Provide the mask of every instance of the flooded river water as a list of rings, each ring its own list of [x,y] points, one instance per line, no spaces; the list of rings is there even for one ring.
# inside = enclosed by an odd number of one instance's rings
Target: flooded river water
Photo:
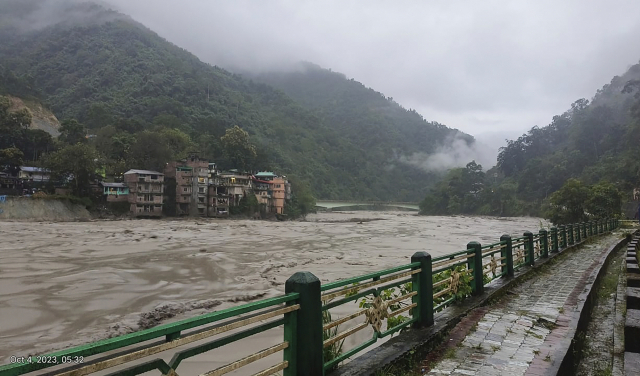
[[[179,319],[228,307],[241,302],[283,294],[285,280],[297,271],[311,271],[324,283],[406,263],[415,251],[426,251],[435,256],[465,249],[468,241],[495,242],[505,233],[520,236],[525,230],[538,231],[541,221],[537,218],[423,217],[410,212],[367,212],[321,213],[312,215],[304,222],[275,222],[244,220],[134,220],[55,223],[0,222],[0,363],[7,363],[10,356],[41,353],[125,333],[157,324],[166,319]],[[227,357],[217,355],[216,361]]]

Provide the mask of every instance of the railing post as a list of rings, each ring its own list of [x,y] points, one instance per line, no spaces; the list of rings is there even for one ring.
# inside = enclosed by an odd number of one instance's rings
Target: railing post
[[[411,258],[411,263],[419,262],[420,266],[421,272],[412,275],[412,291],[416,291],[419,293],[412,298],[412,303],[417,303],[418,320],[414,322],[413,327],[425,327],[433,325],[434,321],[433,304],[433,287],[432,264],[432,256],[426,252],[415,252]]]
[[[587,240],[586,239],[588,235],[587,234],[587,224],[588,223],[584,222],[582,224],[583,235],[583,239]]]
[[[529,261],[528,265],[530,266],[534,266],[535,262],[535,258],[533,240],[533,235],[530,231],[526,231],[523,235],[527,240],[526,248],[529,259]]]
[[[501,251],[501,258],[505,258],[506,265],[502,267],[502,273],[506,273],[507,277],[513,277],[514,275],[513,259],[512,246],[512,239],[510,235],[501,235],[500,241],[505,243],[505,247]]]
[[[548,234],[547,230],[543,229],[542,228],[539,232],[540,239],[541,253],[541,257],[548,258],[549,254],[548,255],[549,250],[548,239]]]
[[[482,258],[482,254],[481,243],[473,241],[467,244],[467,254],[474,254],[474,257],[468,259],[468,269],[473,269],[473,276],[474,278],[471,285],[472,289],[474,295],[481,295],[484,291],[484,278]]]
[[[569,224],[568,226],[567,224],[568,241],[567,245],[573,245],[574,243],[574,237],[573,224]]]
[[[293,311],[286,314],[285,313],[284,335],[284,341],[290,345],[283,350],[283,360],[289,363],[283,371],[283,376],[298,376],[297,362],[298,334],[298,311]],[[285,304],[288,306],[296,304],[296,301],[290,301]]]
[[[575,241],[576,243],[580,243],[581,241],[581,236],[582,228],[580,223],[576,224],[576,237]]]
[[[296,332],[292,335],[296,336],[294,354],[295,354],[296,376],[320,376],[324,375],[323,352],[323,338],[322,307],[320,285],[320,281],[316,276],[309,272],[297,272],[285,282],[285,293],[297,293],[300,295],[298,301],[300,308],[297,312],[297,322],[295,326]]]
[[[558,236],[558,230],[556,227],[552,227],[551,230],[551,239],[552,243],[551,248],[551,252],[555,252],[554,253],[559,251]]]
[[[567,245],[567,241],[566,226],[562,225],[561,225],[559,229],[560,229],[559,240],[559,245],[561,248],[565,248]]]

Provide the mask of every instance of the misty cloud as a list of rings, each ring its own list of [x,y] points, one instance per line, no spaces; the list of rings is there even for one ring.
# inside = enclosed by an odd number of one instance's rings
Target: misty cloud
[[[194,53],[205,61],[234,70],[263,70],[280,69],[298,61],[309,61],[345,74],[393,98],[406,108],[414,108],[426,118],[474,134],[489,131],[518,129],[521,134],[534,125],[545,126],[556,115],[562,113],[577,99],[591,96],[614,76],[621,74],[640,59],[640,45],[636,42],[640,31],[640,3],[636,0],[558,1],[548,0],[524,2],[486,1],[348,1],[331,0],[319,2],[285,0],[190,1],[166,0],[108,0],[107,2],[145,24],[169,40]],[[476,120],[484,118],[494,120],[490,123]]]
[[[92,24],[99,24],[115,20],[124,16],[105,11],[102,7],[83,0],[30,1],[11,0],[4,3],[0,3],[0,20],[4,26],[12,27],[21,32],[26,32],[39,30],[51,26],[59,24],[70,24],[77,25]],[[11,13],[13,17],[7,18],[2,17],[1,7],[10,7],[14,10]],[[103,6],[109,8],[108,4],[95,1]],[[18,12],[16,9],[22,9]]]
[[[399,156],[398,162],[417,167],[428,172],[444,172],[452,168],[463,167],[468,163],[475,160],[477,163],[482,165],[485,171],[494,166],[497,154],[497,150],[481,142],[468,143],[465,139],[456,136],[445,141],[445,144],[437,149],[435,153],[431,154],[421,153],[415,153],[409,156]]]

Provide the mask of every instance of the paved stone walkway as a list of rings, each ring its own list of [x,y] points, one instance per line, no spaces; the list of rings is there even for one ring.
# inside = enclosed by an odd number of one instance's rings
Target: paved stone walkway
[[[497,304],[482,308],[474,325],[464,320],[451,332],[448,343],[444,344],[443,359],[430,368],[429,375],[480,375],[484,376],[499,375],[543,375],[551,364],[562,359],[553,359],[555,347],[565,339],[567,330],[577,303],[577,295],[582,292],[586,277],[595,266],[593,261],[598,259],[608,245],[620,237],[609,235],[592,244],[586,245],[580,249],[562,256],[555,264],[545,268],[539,275],[510,290]]]

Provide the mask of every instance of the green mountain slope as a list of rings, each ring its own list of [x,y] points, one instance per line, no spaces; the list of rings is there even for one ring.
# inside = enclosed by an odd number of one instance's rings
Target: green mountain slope
[[[347,138],[358,141],[365,147],[381,153],[391,160],[393,154],[410,154],[416,152],[433,153],[446,137],[460,137],[472,143],[473,137],[453,130],[439,123],[426,121],[422,116],[413,110],[406,110],[393,100],[353,79],[347,79],[345,75],[327,70],[310,63],[300,63],[296,70],[288,72],[274,72],[258,74],[255,78],[280,89],[307,108],[311,109],[321,117],[327,126],[340,132]]]
[[[619,183],[621,188],[628,189],[640,184],[640,150],[638,146],[640,132],[640,118],[638,88],[633,82],[640,79],[640,64],[635,64],[624,75],[614,77],[611,82],[598,91],[591,101],[582,98],[572,104],[572,108],[561,115],[554,117],[551,124],[541,128],[535,127],[516,140],[509,141],[507,147],[502,150],[498,158],[498,168],[508,177],[518,181],[520,193],[543,199],[550,192],[557,190],[568,177],[578,178],[587,183],[594,183],[603,180]]]
[[[352,87],[341,94],[319,86],[317,91],[324,93],[315,109],[295,101],[279,90],[204,63],[188,52],[170,43],[128,17],[91,3],[20,1],[0,2],[0,94],[22,94],[39,97],[61,119],[75,118],[97,135],[117,131],[135,135],[144,129],[176,128],[189,135],[200,154],[213,160],[222,159],[219,141],[225,130],[235,125],[247,130],[258,147],[260,156],[252,167],[274,169],[308,183],[318,198],[417,201],[435,177],[414,167],[398,163],[398,156],[418,152],[429,153],[447,138],[459,133],[438,124],[424,122],[418,114],[403,110],[377,93],[341,78],[333,81],[340,92],[345,82]],[[33,22],[24,22],[43,12],[42,3],[55,4],[55,11],[47,7],[46,11],[61,19],[57,22],[34,29]],[[331,102],[340,104],[335,110],[321,111]]]
[[[623,76],[617,76],[595,94],[592,100],[581,99],[574,102],[569,110],[553,118],[552,122],[544,127],[534,127],[517,139],[511,141],[499,152],[496,169],[486,174],[472,166],[450,171],[445,178],[434,187],[422,204],[423,214],[438,214],[475,213],[501,215],[544,214],[549,207],[552,194],[562,188],[570,179],[576,179],[584,185],[598,185],[596,190],[610,189],[609,183],[622,192],[622,202],[632,201],[632,190],[640,185],[640,64],[635,64]],[[576,182],[572,180],[569,186],[576,186]]]

